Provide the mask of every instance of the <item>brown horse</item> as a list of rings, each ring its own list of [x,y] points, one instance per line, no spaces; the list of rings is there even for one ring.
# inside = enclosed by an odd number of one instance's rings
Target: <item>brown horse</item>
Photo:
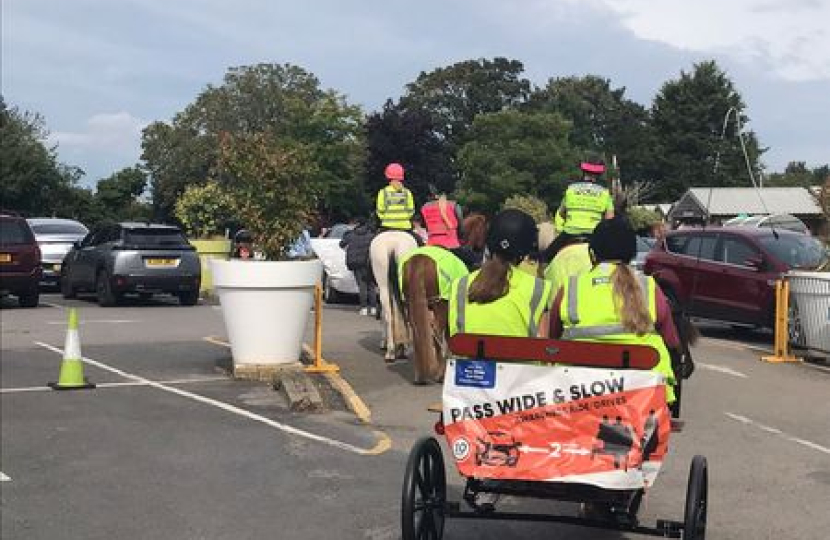
[[[427,384],[432,381],[440,382],[443,378],[446,353],[446,346],[448,311],[448,302],[440,298],[438,275],[438,270],[432,258],[428,256],[415,254],[402,266],[402,288],[404,295],[404,316],[412,330],[412,340],[414,351],[414,384]],[[464,247],[467,251],[466,259],[481,259],[485,243],[487,222],[485,215],[473,214],[464,219],[463,226],[465,240]]]

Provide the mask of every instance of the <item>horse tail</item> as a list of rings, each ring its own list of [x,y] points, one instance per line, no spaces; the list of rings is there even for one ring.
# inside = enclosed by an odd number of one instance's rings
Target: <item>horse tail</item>
[[[433,340],[433,336],[426,283],[428,276],[428,267],[432,260],[423,256],[414,256],[407,264],[404,270],[406,297],[409,314],[408,318],[412,329],[415,358],[415,380],[416,384],[426,383],[429,379],[434,377],[437,362]]]
[[[390,307],[394,317],[395,309],[402,314],[405,322],[408,322],[408,315],[406,312],[406,305],[403,298],[400,279],[404,277],[399,274],[398,262],[396,254],[393,250],[389,255],[387,274]]]

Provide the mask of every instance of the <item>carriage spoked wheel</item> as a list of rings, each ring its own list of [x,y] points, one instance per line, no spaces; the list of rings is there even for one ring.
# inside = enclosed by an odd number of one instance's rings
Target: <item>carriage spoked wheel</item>
[[[696,455],[691,462],[686,498],[683,531],[683,540],[705,540],[708,499],[708,470],[707,461],[704,456]]]
[[[445,468],[441,449],[437,441],[431,437],[423,437],[414,445],[410,453],[406,468],[403,486],[401,523],[403,540],[442,540],[444,527],[446,496],[446,485]]]

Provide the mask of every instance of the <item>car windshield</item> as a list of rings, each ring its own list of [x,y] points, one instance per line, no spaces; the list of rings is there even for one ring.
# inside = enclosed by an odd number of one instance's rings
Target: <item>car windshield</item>
[[[188,245],[188,241],[181,232],[175,229],[149,229],[131,230],[125,230],[124,239],[125,244],[145,246],[156,246],[160,247],[167,246],[183,246]]]
[[[27,229],[21,221],[13,220],[3,220],[0,226],[0,245],[14,245],[27,244],[31,242]]]
[[[60,234],[84,236],[88,232],[87,228],[79,223],[42,223],[38,224],[31,224],[31,227],[35,234],[41,235]]]
[[[762,245],[777,258],[792,268],[807,269],[817,268],[821,266],[827,261],[828,255],[820,241],[812,237],[804,235],[779,235],[761,238]]]

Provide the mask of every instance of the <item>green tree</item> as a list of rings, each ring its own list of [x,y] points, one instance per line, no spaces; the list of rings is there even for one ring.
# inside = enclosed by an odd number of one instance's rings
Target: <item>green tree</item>
[[[604,154],[609,162],[612,155],[616,156],[624,174],[624,180],[645,180],[653,175],[653,135],[648,111],[640,104],[625,98],[625,88],[612,88],[609,80],[593,75],[582,77],[551,78],[545,87],[534,91],[526,105],[530,110],[558,113],[571,122],[570,142],[578,149],[587,152]],[[574,163],[574,174],[578,174]]]
[[[804,161],[793,161],[788,164],[783,173],[775,173],[771,174],[764,179],[764,187],[808,187],[821,185],[830,173],[830,165],[825,165],[811,169],[809,169]]]
[[[343,96],[332,90],[323,90],[315,76],[299,67],[288,64],[259,64],[228,69],[221,86],[209,86],[169,124],[153,123],[144,132],[142,159],[151,175],[154,207],[164,217],[170,218],[176,200],[187,185],[204,183],[212,169],[218,166],[218,149],[222,138],[227,136],[263,134],[282,141],[293,141],[304,146],[310,153],[316,165],[314,181],[320,189],[321,210],[350,206],[354,200],[354,193],[362,190],[359,181],[360,168],[363,162],[363,144],[360,136],[362,114],[359,108],[348,104]]]
[[[531,195],[516,194],[507,198],[503,204],[502,209],[517,209],[523,211],[532,217],[537,224],[543,223],[550,220],[550,213],[547,204],[540,199]]]
[[[145,192],[147,184],[147,176],[143,170],[136,166],[125,168],[98,182],[96,187],[95,198],[100,206],[106,218],[116,221],[120,220],[149,219],[151,211],[148,204],[140,201],[141,195]]]
[[[492,59],[469,60],[436,69],[428,73],[422,72],[415,81],[407,85],[407,90],[400,103],[405,109],[426,111],[430,116],[436,131],[449,145],[452,153],[464,143],[476,117],[481,114],[498,112],[525,102],[530,93],[530,82],[521,76],[525,68],[521,62],[500,57]]]
[[[681,72],[679,79],[665,82],[652,103],[652,122],[655,132],[656,165],[655,180],[660,198],[674,200],[692,186],[751,186],[739,133],[746,145],[747,155],[753,176],[757,178],[761,170],[759,158],[763,151],[753,131],[740,128],[735,116],[739,118],[741,127],[750,121],[744,112],[745,104],[729,78],[713,60],[696,64],[691,73]],[[729,116],[724,130],[724,120]]]
[[[73,195],[72,188],[83,173],[80,169],[64,166],[57,161],[54,148],[46,146],[48,132],[42,117],[37,114],[20,110],[16,107],[8,107],[2,97],[0,97],[0,186],[0,203],[5,208],[17,211],[27,215],[55,215],[62,214]]]
[[[183,225],[187,233],[196,239],[205,239],[222,232],[223,228],[229,225],[233,219],[234,211],[231,195],[214,181],[209,181],[203,185],[191,185],[186,188],[177,202],[175,208],[176,216]]]
[[[496,212],[508,197],[519,194],[532,195],[543,200],[552,207],[558,206],[566,185],[565,179],[576,160],[576,153],[568,141],[569,123],[556,114],[544,113],[527,113],[514,110],[507,110],[499,113],[484,114],[477,117],[471,130],[469,140],[459,152],[458,159],[461,176],[457,191],[459,199],[472,208],[490,212]]]

